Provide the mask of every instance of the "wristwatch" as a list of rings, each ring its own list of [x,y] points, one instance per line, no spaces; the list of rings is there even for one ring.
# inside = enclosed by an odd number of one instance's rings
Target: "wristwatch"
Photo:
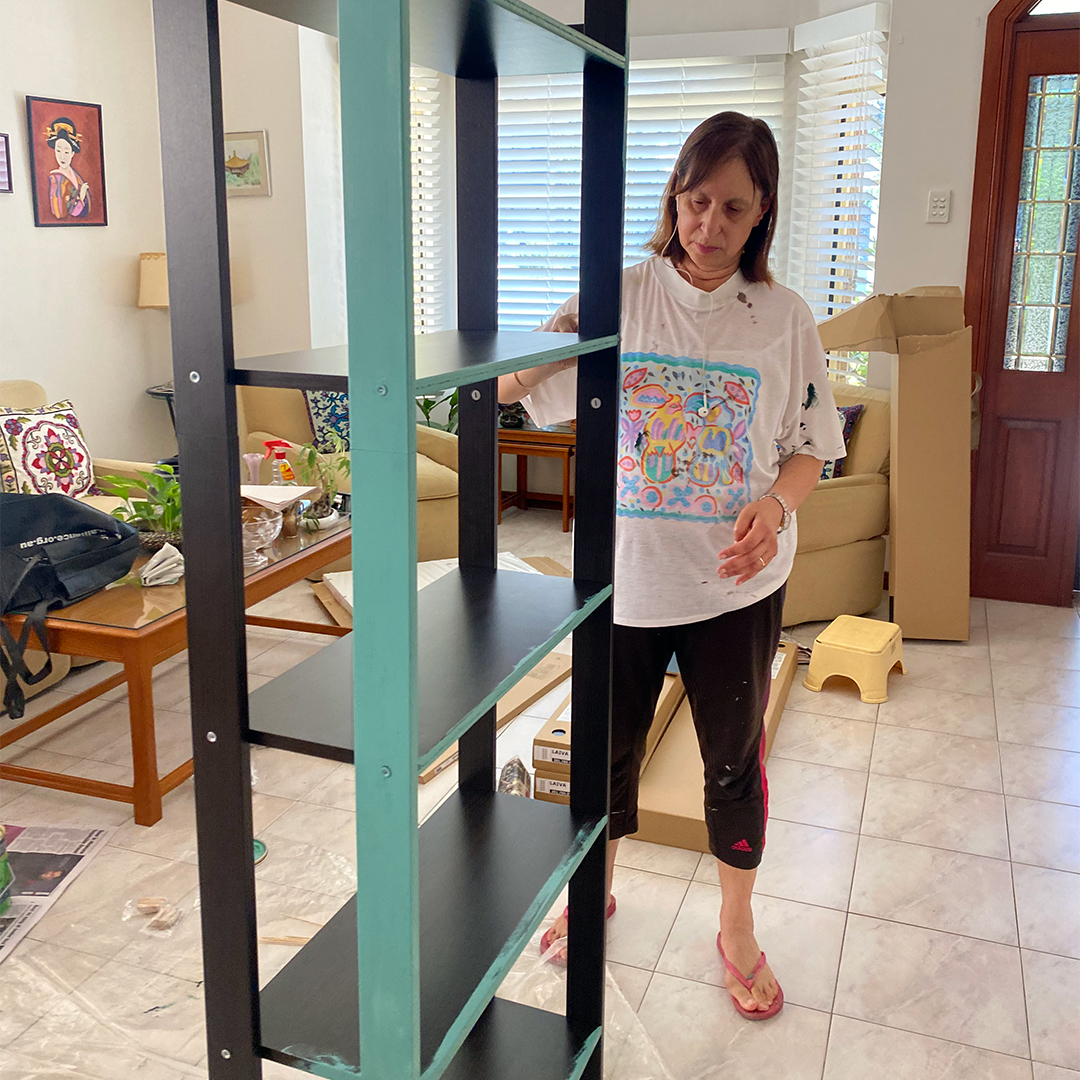
[[[779,534],[786,530],[790,525],[792,518],[792,512],[789,507],[784,498],[776,492],[771,491],[762,496],[762,498],[771,498],[778,502],[782,509],[783,514],[782,521],[777,531]]]

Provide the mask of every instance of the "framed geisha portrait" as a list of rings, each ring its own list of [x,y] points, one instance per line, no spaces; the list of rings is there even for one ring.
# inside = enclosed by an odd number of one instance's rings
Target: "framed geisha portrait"
[[[107,224],[107,218],[101,112],[100,105],[55,99],[27,97],[26,102],[35,225],[40,227],[55,226],[102,226]]]

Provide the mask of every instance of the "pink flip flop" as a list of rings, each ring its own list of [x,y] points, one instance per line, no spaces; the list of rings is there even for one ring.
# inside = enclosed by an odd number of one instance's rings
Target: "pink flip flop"
[[[748,1010],[742,1007],[733,994],[730,994],[732,1003],[736,1010],[743,1018],[753,1021],[767,1020],[777,1015],[782,1009],[784,1002],[783,991],[777,983],[777,994],[773,1002],[767,1010]],[[749,976],[744,976],[727,958],[722,945],[720,933],[717,937],[717,947],[725,967],[739,982],[746,990],[752,990],[753,981],[767,963],[765,955],[763,951]]]
[[[554,925],[542,935],[540,942],[540,950],[542,955],[546,954],[555,941],[554,934]],[[549,962],[559,966],[565,966],[567,961],[565,948],[548,958]],[[616,899],[612,894],[605,915],[605,919],[610,919],[616,911]],[[563,916],[568,918],[568,907],[564,909]]]

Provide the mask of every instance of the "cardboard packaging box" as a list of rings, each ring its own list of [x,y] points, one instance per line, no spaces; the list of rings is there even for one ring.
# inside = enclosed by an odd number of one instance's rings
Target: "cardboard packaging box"
[[[704,814],[704,770],[689,702],[685,699],[678,709],[649,764],[642,774],[639,793],[638,830],[633,836],[637,839],[704,852],[709,851]],[[797,668],[797,645],[782,643],[776,655],[765,716],[765,755],[767,759]]]
[[[571,748],[570,700],[568,696],[536,736],[533,745],[533,766],[538,774],[570,776]],[[680,677],[676,675],[666,675],[652,725],[649,730],[642,768],[646,767],[685,694],[685,688]]]
[[[825,350],[883,351],[892,354],[889,570],[892,620],[901,626],[904,637],[949,640],[969,639],[970,546],[971,330],[964,325],[964,302],[961,290],[954,287],[925,287],[894,295],[877,294],[818,325]]]
[[[534,776],[533,785],[533,797],[538,800],[565,804],[569,804],[570,798],[570,780],[569,773],[547,773],[541,770],[537,770]]]

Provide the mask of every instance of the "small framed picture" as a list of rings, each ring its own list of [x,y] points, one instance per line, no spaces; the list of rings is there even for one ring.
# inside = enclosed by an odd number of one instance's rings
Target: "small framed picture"
[[[0,193],[12,193],[12,178],[10,160],[9,135],[4,133],[0,133]]]
[[[225,179],[227,196],[271,195],[269,163],[266,148],[267,140],[265,130],[225,133]]]
[[[100,105],[56,99],[27,97],[26,102],[35,225],[41,227],[107,226],[107,216],[101,110]]]

